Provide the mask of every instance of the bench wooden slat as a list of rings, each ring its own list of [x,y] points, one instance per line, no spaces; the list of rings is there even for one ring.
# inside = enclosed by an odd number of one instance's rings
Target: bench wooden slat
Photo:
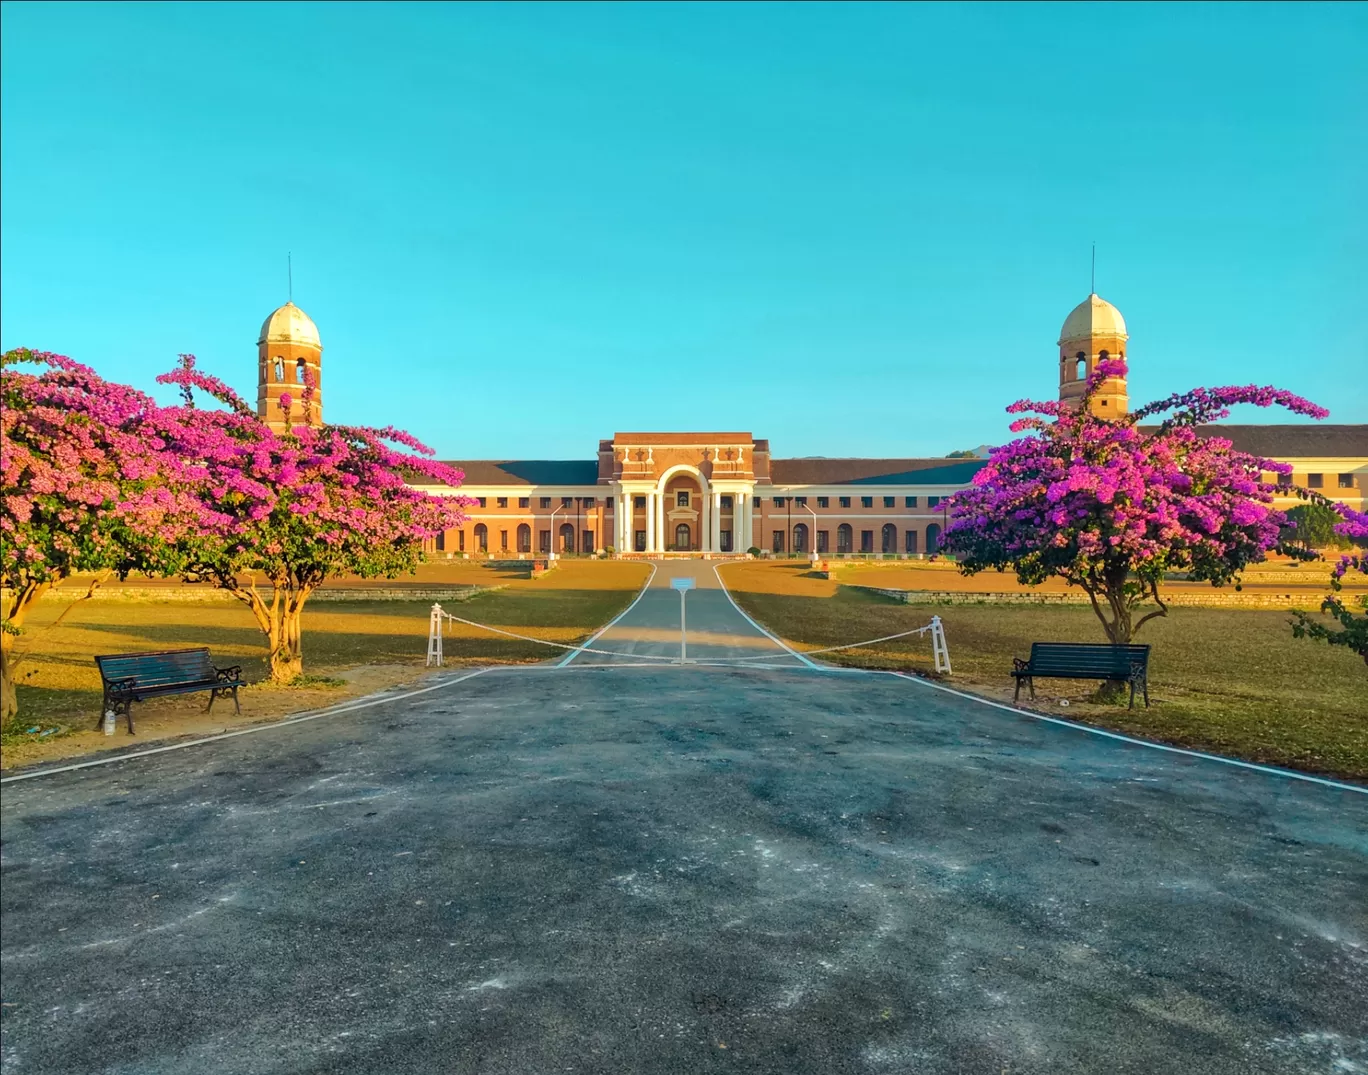
[[[95,656],[105,688],[104,708],[124,709],[128,718],[129,732],[133,732],[131,703],[161,696],[202,691],[211,691],[209,709],[220,694],[232,693],[238,713],[237,687],[243,685],[238,666],[220,669],[213,665],[209,648],[200,648]]]
[[[1018,663],[1012,674],[1017,680],[1016,695],[1018,699],[1022,680],[1029,683],[1034,698],[1034,677],[1121,680],[1131,683],[1131,706],[1137,684],[1143,690],[1145,703],[1148,707],[1147,670],[1150,646],[1134,644],[1122,645],[1034,642],[1029,661]]]

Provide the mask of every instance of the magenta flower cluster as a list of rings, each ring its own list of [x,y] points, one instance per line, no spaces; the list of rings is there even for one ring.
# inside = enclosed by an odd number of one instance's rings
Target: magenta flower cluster
[[[1253,385],[1198,389],[1150,404],[1120,419],[1106,419],[1059,401],[1017,401],[1007,411],[1022,415],[1010,425],[1013,432],[1029,434],[994,450],[969,489],[953,496],[943,543],[967,571],[1011,568],[1026,585],[1054,575],[1087,590],[1113,641],[1127,641],[1139,623],[1131,624],[1130,611],[1149,598],[1164,611],[1158,588],[1165,571],[1181,570],[1220,586],[1277,546],[1287,519],[1274,505],[1276,475],[1290,471],[1286,465],[1235,450],[1228,439],[1199,433],[1195,427],[1227,416],[1234,405],[1279,406],[1314,419],[1328,416],[1326,409],[1280,389]],[[1125,363],[1113,359],[1097,364],[1084,398],[1089,401],[1106,378],[1126,375]],[[1159,419],[1153,426],[1140,425],[1145,419]]]

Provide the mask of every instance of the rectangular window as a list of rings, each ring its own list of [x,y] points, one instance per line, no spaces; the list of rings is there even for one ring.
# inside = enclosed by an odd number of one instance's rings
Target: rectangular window
[[[547,496],[543,496],[539,498],[539,506],[544,509],[551,507],[551,498]],[[549,551],[549,546],[548,548],[543,551]]]
[[[485,508],[487,505],[487,497],[478,497],[477,500],[478,506],[481,508]]]
[[[795,497],[794,500],[796,506],[802,507],[806,506],[807,498],[801,496],[799,497]]]
[[[725,552],[729,552],[733,551],[733,544],[732,531],[729,529],[723,529],[719,531],[720,547],[720,551]]]
[[[817,498],[819,508],[825,508],[829,507],[829,497],[822,496]]]
[[[783,553],[785,550],[785,532],[782,530],[774,530],[772,533],[772,551],[775,553]]]
[[[863,508],[871,508],[873,505],[873,497],[869,496],[861,497],[861,504]]]
[[[829,550],[829,530],[818,530],[816,536],[816,551],[820,554],[826,554]]]
[[[495,499],[497,508],[508,508],[508,497],[499,497]]]
[[[530,497],[518,497],[518,507],[521,509],[526,509],[530,507]]]
[[[1355,487],[1354,477],[1354,473],[1339,473],[1337,479],[1337,486],[1341,489],[1351,489]]]
[[[908,529],[905,534],[905,552],[909,554],[918,554],[918,535],[917,531]]]
[[[928,508],[934,508],[938,506],[942,498],[934,496],[928,497]]]
[[[839,499],[839,506],[843,508],[847,508],[851,507],[851,497],[847,496],[841,496]]]
[[[689,491],[677,491],[676,498],[677,507],[689,507]]]
[[[785,498],[781,496],[777,496],[772,498],[774,506],[779,507],[783,507],[785,503]]]
[[[1279,472],[1277,476],[1277,485],[1284,488],[1289,487],[1293,484],[1293,474],[1289,472],[1285,473]]]
[[[896,498],[892,496],[885,496],[883,499],[883,506],[886,508],[895,508]]]
[[[445,531],[437,532],[435,547],[436,551],[445,551],[446,547],[446,535]]]
[[[568,508],[572,506],[573,502],[573,498],[568,496],[563,496],[561,499],[561,508]]]
[[[1323,488],[1324,483],[1323,478],[1323,474],[1319,473],[1308,473],[1308,487],[1312,489],[1318,489]]]
[[[457,532],[457,551],[461,552],[465,552],[465,532],[462,530]]]
[[[500,547],[501,551],[507,552],[509,548],[508,539],[509,531],[504,529],[500,531]]]
[[[583,507],[590,508],[596,506],[596,498],[591,496],[589,497],[584,497],[580,500]]]
[[[594,530],[586,529],[582,531],[581,548],[581,552],[588,554],[594,552]]]
[[[544,554],[551,552],[551,531],[548,529],[539,531],[538,539],[539,551]]]
[[[905,508],[914,508],[918,507],[918,496],[905,496]]]
[[[722,495],[720,501],[721,509],[725,511],[733,510],[734,506],[734,500],[732,495]]]
[[[641,495],[634,497],[634,508],[638,510],[644,510],[646,507],[646,497]]]
[[[644,552],[646,548],[646,530],[634,530],[634,550],[638,552]]]
[[[861,547],[860,551],[863,553],[872,553],[874,546],[874,532],[871,530],[861,530]]]
[[[614,507],[614,498],[610,496],[609,497],[605,497],[604,502],[605,507],[610,509]]]

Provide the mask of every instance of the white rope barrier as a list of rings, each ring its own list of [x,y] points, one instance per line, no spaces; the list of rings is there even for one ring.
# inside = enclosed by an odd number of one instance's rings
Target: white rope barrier
[[[438,604],[434,604],[431,611],[428,647],[426,665],[443,666],[442,620],[460,623],[518,640],[554,647],[559,649],[636,660],[644,662],[679,664],[679,658],[660,655],[625,653],[557,642],[524,635],[463,618],[447,612]]]
[[[626,653],[552,641],[525,635],[466,619],[447,612],[438,604],[433,604],[431,611],[426,665],[442,667],[443,663],[443,621],[460,623],[517,640],[583,653],[588,653],[648,663],[678,664],[683,663],[679,657],[647,654]],[[933,616],[932,620],[922,627],[860,642],[794,652],[806,657],[873,645],[911,636],[931,635],[935,671],[951,674],[951,665],[943,623],[939,616]],[[776,660],[775,653],[739,657],[703,657],[686,663],[722,664]]]

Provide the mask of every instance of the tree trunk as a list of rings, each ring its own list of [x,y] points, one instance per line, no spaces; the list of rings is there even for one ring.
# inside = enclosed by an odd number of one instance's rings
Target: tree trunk
[[[0,721],[8,721],[18,714],[17,694],[12,659],[15,636],[7,630],[0,635]]]
[[[0,721],[7,721],[18,715],[17,686],[17,674],[19,661],[15,653],[16,637],[21,629],[27,614],[47,590],[51,588],[52,583],[41,583],[27,582],[21,584],[10,596],[10,608],[4,611],[3,629],[0,633]]]

